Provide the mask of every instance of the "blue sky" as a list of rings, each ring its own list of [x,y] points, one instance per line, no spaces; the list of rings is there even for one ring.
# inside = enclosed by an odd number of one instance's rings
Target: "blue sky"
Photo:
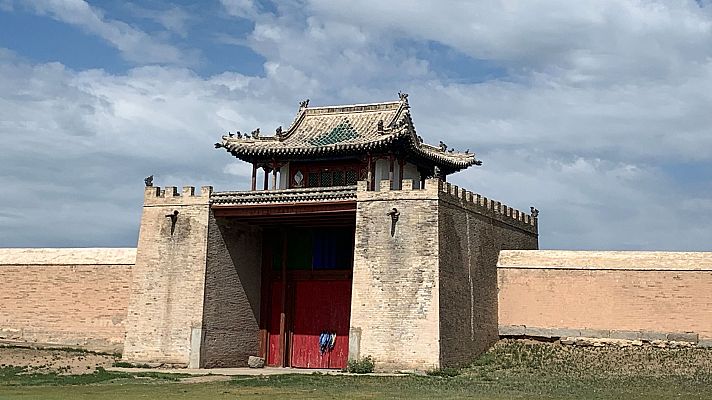
[[[442,140],[458,149],[473,149],[485,164],[454,175],[451,181],[523,210],[534,204],[540,211],[541,248],[583,249],[712,250],[712,112],[712,6],[698,1],[593,1],[584,3],[549,0],[535,2],[381,1],[344,2],[321,0],[258,2],[252,0],[119,2],[66,0],[0,1],[0,141],[5,156],[0,157],[0,246],[135,246],[142,200],[142,177],[154,173],[157,185],[213,185],[219,190],[247,188],[249,167],[211,146],[225,131],[288,126],[302,98],[316,105],[392,100],[400,90],[409,92],[416,129],[432,144]]]

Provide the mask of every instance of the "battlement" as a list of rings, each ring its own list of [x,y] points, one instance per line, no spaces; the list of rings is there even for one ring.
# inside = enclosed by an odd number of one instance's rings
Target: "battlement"
[[[446,182],[439,181],[439,191],[447,196],[451,201],[456,202],[463,206],[474,210],[481,214],[487,215],[496,219],[506,224],[513,225],[536,233],[538,230],[538,218],[526,213],[481,195]]]
[[[144,206],[175,205],[185,205],[208,204],[213,190],[212,186],[202,186],[197,194],[194,186],[184,186],[179,194],[176,186],[167,186],[163,188],[156,186],[145,187],[144,198]]]
[[[364,196],[370,193],[381,198],[407,196],[404,192],[429,196],[435,194],[440,198],[456,204],[509,225],[518,227],[534,233],[538,232],[538,218],[502,203],[473,192],[436,178],[426,179],[423,189],[415,189],[412,180],[402,180],[400,189],[393,189],[394,185],[390,180],[381,180],[378,184],[378,191],[369,191],[367,181],[358,181],[357,186],[357,192],[368,192],[360,194]]]

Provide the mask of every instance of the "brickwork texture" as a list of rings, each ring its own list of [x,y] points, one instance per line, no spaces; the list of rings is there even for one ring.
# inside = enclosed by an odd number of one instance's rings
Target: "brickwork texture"
[[[533,226],[511,218],[498,218],[492,211],[472,203],[465,191],[448,184],[441,184],[438,226],[439,226],[440,296],[440,367],[455,367],[468,364],[498,340],[497,299],[497,260],[500,249],[538,249],[538,238]]]
[[[239,223],[228,219],[217,219],[211,214],[209,224],[203,319],[203,341],[201,347],[201,367],[207,368],[220,367],[247,367],[248,356],[259,356],[259,334],[262,254],[262,230],[257,227]]]
[[[379,369],[428,369],[437,367],[439,363],[438,227],[438,196],[437,185],[426,186],[426,190],[389,191],[390,183],[383,180],[380,191],[365,191],[365,182],[360,182],[357,194],[357,206],[351,317],[350,358],[373,356]],[[388,214],[395,207],[400,214],[395,225]]]
[[[380,181],[380,191],[366,191],[366,184],[360,183],[357,195],[357,213],[351,327],[350,359],[368,355],[374,358],[381,369],[428,369],[466,364],[498,339],[496,279],[497,254],[501,248],[536,249],[538,245],[535,222],[521,213],[436,179],[429,179],[422,190],[413,190],[411,181],[403,181],[403,190],[391,191],[389,181]],[[398,219],[394,224],[389,212],[395,208],[399,212]]]
[[[391,182],[380,181],[378,191],[367,190],[365,182],[358,183],[349,357],[374,356],[378,369],[429,369],[467,364],[502,335],[558,336],[564,335],[657,340],[679,340],[712,345],[712,253],[656,252],[599,252],[538,250],[538,221],[530,215],[436,179],[429,179],[423,189],[413,189],[413,182],[404,179],[401,190],[391,190]],[[259,349],[262,236],[260,228],[226,218],[215,218],[210,211],[210,186],[200,190],[147,187],[137,249],[0,249],[0,342],[26,342],[122,352],[125,360],[137,362],[160,362],[193,367],[242,367]]]
[[[135,249],[0,249],[0,342],[8,343],[29,342],[41,345],[78,347],[98,351],[121,352],[123,348],[131,271],[136,255]]]
[[[516,334],[528,331],[528,335],[563,335],[604,337],[621,335],[631,339],[649,336],[664,340],[666,334],[695,333],[701,342],[708,342],[712,337],[712,253],[658,252],[613,252],[557,251],[501,251],[498,264],[499,322],[503,334]]]
[[[123,356],[125,360],[135,362],[160,362],[181,365],[199,366],[199,355],[202,338],[202,326],[208,228],[210,187],[204,187],[197,194],[192,187],[185,187],[179,196],[174,187],[167,187],[163,190],[157,187],[146,187],[136,260],[133,275],[127,320],[127,331]],[[175,223],[170,216],[178,211]]]

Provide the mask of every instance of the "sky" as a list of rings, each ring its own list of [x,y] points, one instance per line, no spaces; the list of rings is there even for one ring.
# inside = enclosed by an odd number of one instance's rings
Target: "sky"
[[[448,177],[451,182],[521,210],[538,207],[541,249],[712,251],[712,4],[708,1],[565,0],[495,1],[316,0],[261,2],[250,0],[162,1],[0,0],[0,247],[129,247],[136,246],[143,199],[143,178],[153,173],[156,186],[213,185],[217,191],[247,189],[251,167],[212,146],[228,131],[272,130],[291,123],[301,100],[309,98],[312,106],[397,100],[398,91],[407,92],[416,129],[429,144],[442,141],[459,150],[470,149],[484,163]]]

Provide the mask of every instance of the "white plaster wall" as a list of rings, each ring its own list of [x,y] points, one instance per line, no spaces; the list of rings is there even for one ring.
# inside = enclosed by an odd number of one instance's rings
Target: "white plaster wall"
[[[375,164],[375,173],[374,177],[375,185],[375,190],[378,191],[380,190],[379,185],[380,180],[387,180],[389,176],[389,161],[385,159],[378,159]]]
[[[390,161],[386,159],[381,159],[376,161],[374,180],[375,180],[375,190],[379,192],[379,182],[382,180],[389,180]],[[411,179],[413,182],[413,189],[420,189],[420,175],[416,166],[411,163],[405,163],[403,170],[403,179]],[[394,164],[394,180],[398,181],[400,165],[397,161]],[[394,187],[396,189],[400,189],[400,184],[396,183]]]
[[[410,163],[405,163],[404,166],[403,179],[405,180],[409,179],[413,181],[413,189],[420,189],[420,174],[417,168],[414,164]]]

